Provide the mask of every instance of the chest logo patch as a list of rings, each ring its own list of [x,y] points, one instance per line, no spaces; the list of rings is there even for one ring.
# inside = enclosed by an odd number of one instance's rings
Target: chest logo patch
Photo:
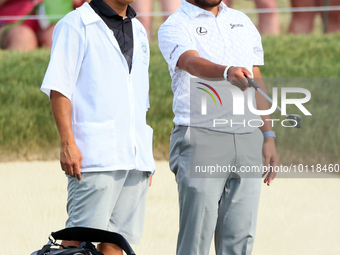
[[[196,32],[200,35],[206,35],[208,32],[206,28],[202,27],[197,27]]]
[[[142,49],[144,54],[148,53],[147,52],[147,47],[145,43],[143,41],[142,45]]]
[[[233,29],[237,27],[244,27],[244,25],[242,24],[230,24],[232,30]]]
[[[148,65],[148,48],[146,44],[147,43],[142,42],[141,46],[143,53],[143,59],[144,57],[143,63],[146,65]]]

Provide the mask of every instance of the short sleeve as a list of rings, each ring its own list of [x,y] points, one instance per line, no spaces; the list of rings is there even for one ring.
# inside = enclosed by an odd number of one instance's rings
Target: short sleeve
[[[191,42],[190,36],[186,29],[177,24],[172,24],[164,23],[161,27],[158,32],[159,48],[168,64],[171,69],[175,70],[178,61],[181,55],[187,51],[192,50],[198,51],[197,49],[192,41]]]
[[[79,30],[72,25],[61,20],[56,26],[53,33],[53,45],[52,45],[50,61],[40,90],[45,93],[50,97],[51,90],[55,90],[62,94],[70,100],[74,91],[84,54],[84,43],[85,41]]]
[[[256,66],[264,65],[264,53],[263,49],[261,36],[256,27],[252,22],[253,21],[249,20],[250,24],[251,22],[250,27],[251,31],[250,32],[251,38],[253,45],[253,65]]]

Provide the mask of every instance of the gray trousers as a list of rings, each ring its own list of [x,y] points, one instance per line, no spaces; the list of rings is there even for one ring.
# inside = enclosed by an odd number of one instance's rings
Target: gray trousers
[[[138,244],[141,238],[144,224],[145,206],[146,197],[149,185],[148,173],[136,170],[116,170],[118,171],[94,172],[90,172],[82,173],[82,178],[79,182],[76,178],[68,176],[68,197],[67,210],[69,217],[66,223],[66,228],[75,227],[86,227],[100,229],[118,233],[125,237],[131,244]]]
[[[185,126],[175,126],[171,136],[170,157],[169,161],[171,170],[175,173],[178,186],[180,214],[180,227],[177,245],[177,255],[208,255],[212,239],[215,233],[215,249],[217,255],[245,255],[251,254],[255,233],[261,185],[261,173],[254,174],[246,177],[241,177],[234,173],[226,174],[222,177],[214,178],[193,178],[190,174],[190,156],[192,162],[196,161],[202,163],[202,160],[211,158],[221,165],[234,165],[239,169],[243,166],[262,165],[262,153],[263,135],[259,129],[250,134],[232,134]],[[190,141],[190,137],[203,137],[208,138],[204,143],[198,139]]]

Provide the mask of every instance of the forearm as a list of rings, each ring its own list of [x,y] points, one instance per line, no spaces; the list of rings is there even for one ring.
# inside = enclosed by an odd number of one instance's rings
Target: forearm
[[[197,51],[191,50],[182,54],[179,59],[177,63],[177,67],[178,67],[194,76],[204,79],[225,80],[224,74],[226,70],[227,66],[216,64],[206,59],[200,57]],[[238,87],[242,90],[246,90],[249,85],[246,80],[244,76],[251,77],[251,73],[244,67],[232,67],[228,69],[228,81],[232,84]]]
[[[75,144],[75,141],[72,128],[71,117],[71,104],[70,100],[58,92],[54,91],[51,91],[51,101],[52,111],[60,137],[61,143],[62,146],[66,145]]]
[[[51,91],[51,102],[53,115],[55,120],[60,137],[61,143],[60,160],[61,166],[63,170],[68,175],[75,177],[79,180],[81,179],[82,156],[75,142],[74,136],[72,128],[71,117],[71,101],[60,93],[55,91]]]
[[[219,65],[200,57],[196,57],[192,58],[188,61],[186,71],[192,75],[205,79],[218,79],[223,80],[224,78],[223,74],[226,68],[226,66]]]
[[[224,78],[223,74],[226,68],[226,66],[219,65],[212,62],[199,56],[198,52],[191,50],[193,51],[188,51],[182,54],[182,55],[179,59],[177,65],[178,67],[194,76],[204,79],[218,79],[223,80]]]

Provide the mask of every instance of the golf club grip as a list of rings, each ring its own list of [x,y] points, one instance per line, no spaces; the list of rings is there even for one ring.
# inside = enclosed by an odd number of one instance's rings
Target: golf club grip
[[[248,77],[245,78],[248,80],[249,85],[250,85],[256,89],[257,90],[261,88],[250,78]]]

